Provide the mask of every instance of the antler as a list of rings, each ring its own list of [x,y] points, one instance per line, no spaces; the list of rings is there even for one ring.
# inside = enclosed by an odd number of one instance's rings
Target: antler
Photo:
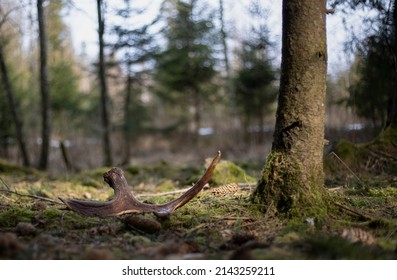
[[[114,190],[115,194],[113,199],[107,202],[91,201],[87,201],[81,200],[60,198],[61,201],[67,205],[70,209],[82,214],[89,216],[98,216],[103,218],[108,217],[112,217],[130,213],[153,213],[159,217],[166,217],[172,214],[175,210],[188,202],[199,193],[210,178],[221,156],[221,152],[219,150],[217,154],[214,158],[204,174],[196,184],[177,199],[165,204],[160,205],[144,203],[137,200],[129,189],[129,187],[123,172],[120,168],[113,168],[104,174],[104,179]]]

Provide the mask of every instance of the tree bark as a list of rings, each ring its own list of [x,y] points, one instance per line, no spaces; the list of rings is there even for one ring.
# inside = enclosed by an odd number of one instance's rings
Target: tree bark
[[[40,55],[40,81],[41,103],[42,127],[42,142],[41,151],[38,168],[43,170],[47,169],[49,153],[50,141],[50,133],[51,129],[50,120],[51,111],[50,104],[50,95],[48,81],[47,49],[47,42],[45,24],[45,15],[43,5],[43,0],[37,0],[37,9],[38,17],[39,33]]]
[[[388,115],[387,117],[386,126],[391,126],[395,128],[397,128],[397,5],[396,0],[394,0],[393,7],[392,15],[393,31],[393,44],[391,48],[393,53],[394,61],[394,88],[389,101]]]
[[[7,96],[9,106],[14,124],[16,136],[19,147],[21,154],[24,166],[30,166],[30,162],[27,150],[24,136],[23,131],[23,125],[18,111],[17,104],[13,90],[9,78],[8,71],[4,57],[3,52],[3,48],[0,43],[0,66],[1,76],[3,84],[4,89]]]
[[[112,153],[110,135],[110,126],[108,104],[108,91],[106,77],[105,67],[104,46],[104,38],[103,40],[105,21],[104,23],[103,8],[103,0],[97,0],[98,31],[99,43],[99,67],[98,72],[100,84],[101,98],[101,107],[102,127],[103,149],[104,165],[108,166],[112,166]]]
[[[325,1],[313,0],[283,0],[283,9],[282,56],[280,88],[273,145],[259,183],[253,197],[255,201],[274,207],[276,211],[287,214],[289,216],[314,215],[319,214],[323,209],[324,204],[323,185],[324,181],[323,164],[325,99],[327,64],[326,31],[325,21],[326,13]]]
[[[227,34],[225,30],[224,11],[224,9],[223,0],[219,0],[220,19],[221,27],[220,31],[223,49],[224,60],[226,73],[226,90],[227,94],[230,98],[232,115],[234,115],[235,104],[234,103],[235,101],[234,90],[231,71],[230,66],[228,51],[227,40],[226,42],[227,36]]]
[[[201,113],[201,102],[200,93],[199,89],[192,89],[193,99],[194,111],[193,122],[194,132],[193,137],[193,141],[196,145],[197,144],[199,143],[200,135],[199,131],[201,127],[201,122],[202,118]]]
[[[128,74],[126,82],[126,89],[124,103],[124,141],[125,145],[124,152],[124,157],[123,164],[125,165],[129,163],[129,161],[131,153],[130,145],[131,139],[131,127],[129,124],[131,114],[130,107],[131,100],[132,82],[132,71],[130,70],[131,66],[132,65],[128,64]]]

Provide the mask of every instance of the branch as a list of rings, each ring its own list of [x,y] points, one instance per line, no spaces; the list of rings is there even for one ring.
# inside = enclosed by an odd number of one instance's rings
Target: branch
[[[27,194],[23,194],[16,192],[18,191],[13,191],[8,189],[6,190],[0,190],[0,192],[4,192],[9,194],[13,194],[22,197],[27,197],[36,199],[52,203],[62,205],[64,204],[60,202],[59,201],[44,197],[36,195]]]

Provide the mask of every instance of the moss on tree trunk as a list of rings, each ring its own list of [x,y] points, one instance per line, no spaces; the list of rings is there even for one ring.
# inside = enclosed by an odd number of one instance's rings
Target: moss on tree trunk
[[[325,21],[325,1],[313,0],[283,0],[283,23],[282,58],[280,88],[273,145],[260,181],[254,195],[254,200],[268,206],[276,207],[276,211],[292,215],[311,215],[324,212],[324,193],[323,186],[324,180],[323,165],[325,93],[326,87],[327,57]]]

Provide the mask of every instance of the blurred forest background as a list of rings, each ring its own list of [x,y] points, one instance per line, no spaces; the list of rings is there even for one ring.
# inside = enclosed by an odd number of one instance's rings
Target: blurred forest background
[[[225,158],[263,163],[271,147],[279,82],[279,68],[281,53],[281,1],[251,0],[182,0],[120,1],[26,0],[0,0],[0,158],[12,162],[55,172],[76,171],[102,166],[121,165],[162,160],[195,163],[221,149]],[[392,29],[394,1],[338,1],[328,1],[328,6],[336,11],[327,17],[329,21],[340,25],[328,25],[328,45],[343,42],[339,48],[329,48],[329,56],[338,59],[329,68],[326,111],[326,136],[331,146],[341,138],[357,143],[371,140],[386,126],[394,94],[395,55],[391,50],[394,35]],[[88,38],[77,47],[73,39],[76,32]],[[88,19],[95,27],[91,34],[85,34],[84,22]],[[84,10],[81,5],[90,2],[92,10]]]

